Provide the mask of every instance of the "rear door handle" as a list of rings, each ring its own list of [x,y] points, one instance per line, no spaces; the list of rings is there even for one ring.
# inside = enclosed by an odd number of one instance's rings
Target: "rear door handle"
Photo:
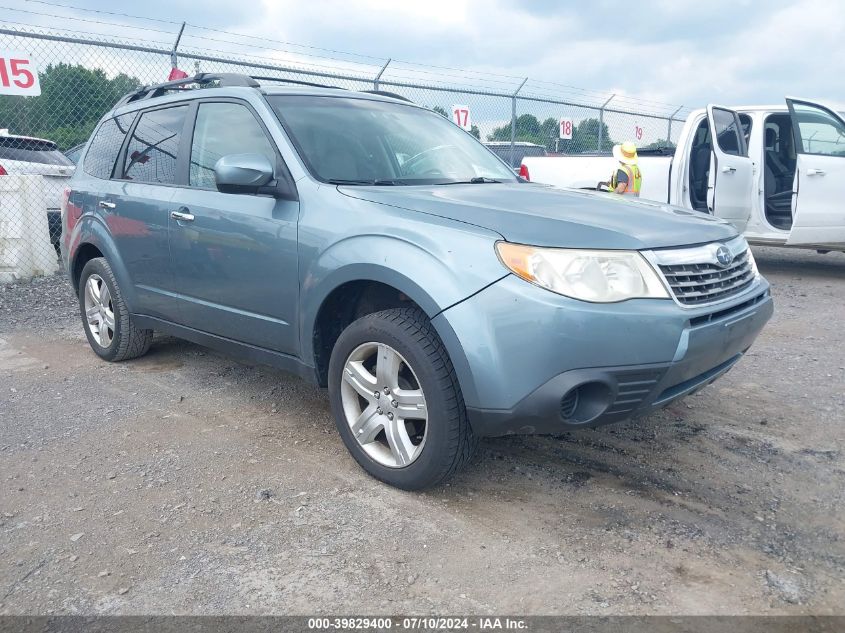
[[[808,168],[807,171],[807,175],[810,176],[824,176],[826,172],[824,170],[812,168]]]
[[[724,173],[732,173],[736,172],[736,168],[732,166],[724,166],[721,171]]]
[[[112,202],[103,200],[98,201],[98,207],[102,209],[113,210],[116,208],[116,204]]]
[[[181,211],[171,211],[170,217],[178,221],[189,222],[194,221],[195,217],[193,214]]]

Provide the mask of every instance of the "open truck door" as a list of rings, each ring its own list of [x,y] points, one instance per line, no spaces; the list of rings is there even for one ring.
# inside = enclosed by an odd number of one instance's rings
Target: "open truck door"
[[[710,212],[719,217],[732,223],[740,232],[744,231],[750,218],[753,197],[753,164],[748,154],[746,141],[738,113],[733,110],[717,105],[707,105],[707,115],[712,147],[712,157],[708,179],[707,205]]]
[[[800,99],[786,98],[791,117],[797,157],[795,178],[793,188],[793,224],[786,244],[792,246],[830,246],[836,248],[845,248],[845,208],[842,185],[845,180],[845,121],[831,108]]]

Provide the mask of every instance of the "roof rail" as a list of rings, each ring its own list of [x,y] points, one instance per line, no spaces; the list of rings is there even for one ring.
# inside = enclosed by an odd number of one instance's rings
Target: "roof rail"
[[[313,87],[346,90],[340,87],[299,80],[265,76],[252,76],[236,73],[200,73],[193,76],[152,85],[143,86],[121,98],[115,108],[135,101],[157,97],[174,90],[187,90],[190,85],[205,86],[216,82],[219,87],[247,87],[260,88],[258,81],[272,81]],[[361,92],[397,99],[411,103],[410,99],[395,93],[379,90],[365,90]]]
[[[274,81],[283,83],[287,83],[312,87],[327,88],[332,89],[345,90],[347,89],[337,86],[329,85],[312,82],[277,77],[263,76],[251,76],[252,79],[262,81]]]
[[[115,107],[146,98],[152,98],[160,96],[171,90],[185,89],[188,85],[206,85],[217,82],[220,87],[257,87],[261,86],[256,80],[246,75],[235,73],[200,73],[194,76],[156,84],[144,86],[126,95],[118,101]]]
[[[365,90],[361,92],[363,92],[396,99],[411,103],[414,103],[409,98],[393,92],[380,90]]]

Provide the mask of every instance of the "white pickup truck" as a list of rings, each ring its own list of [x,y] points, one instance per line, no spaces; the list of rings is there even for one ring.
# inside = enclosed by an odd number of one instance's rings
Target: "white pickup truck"
[[[643,150],[639,159],[643,178],[641,197],[716,215],[733,223],[751,243],[830,250],[845,250],[845,119],[832,108],[802,99],[786,98],[786,106],[754,106],[731,108],[713,105],[691,113],[684,124],[676,150]],[[573,155],[545,157],[525,157],[520,174],[536,182],[571,188],[596,189],[599,182],[608,181],[617,163],[610,155]]]

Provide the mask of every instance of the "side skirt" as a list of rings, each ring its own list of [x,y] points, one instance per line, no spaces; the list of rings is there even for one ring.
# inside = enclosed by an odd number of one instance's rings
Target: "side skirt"
[[[294,356],[247,344],[191,328],[158,318],[144,315],[133,314],[132,318],[137,327],[159,331],[221,352],[229,356],[252,363],[267,365],[297,375],[309,383],[317,384],[317,375],[314,367],[305,363],[300,359]]]

